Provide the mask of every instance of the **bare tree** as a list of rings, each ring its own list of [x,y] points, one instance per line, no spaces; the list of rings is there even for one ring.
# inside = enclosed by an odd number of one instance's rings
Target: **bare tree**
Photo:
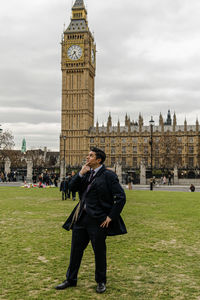
[[[3,150],[11,150],[14,146],[15,145],[14,140],[14,136],[13,136],[11,131],[7,130],[1,133],[0,134],[0,149]]]
[[[178,166],[180,162],[180,156],[177,152],[177,147],[176,136],[167,132],[161,137],[160,142],[160,149],[161,163],[161,167],[164,168],[174,168],[176,164]]]
[[[11,132],[7,130],[7,131],[2,132],[2,129],[0,132],[0,167],[3,168],[4,166],[4,162],[6,157],[9,157],[11,160],[10,153],[11,155],[11,150],[14,146],[14,138]]]

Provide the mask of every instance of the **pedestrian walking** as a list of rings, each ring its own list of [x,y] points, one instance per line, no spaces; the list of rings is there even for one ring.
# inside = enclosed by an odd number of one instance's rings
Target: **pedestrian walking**
[[[68,180],[67,182],[66,178],[63,178],[62,182],[61,180],[60,188],[60,192],[62,192],[62,200],[66,200],[68,196]]]
[[[195,191],[195,187],[192,183],[190,186],[190,191],[193,192]]]

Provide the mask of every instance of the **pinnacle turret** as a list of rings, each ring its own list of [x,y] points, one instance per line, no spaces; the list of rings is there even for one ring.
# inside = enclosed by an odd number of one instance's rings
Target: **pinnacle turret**
[[[171,127],[172,123],[172,122],[170,110],[168,110],[167,118],[165,123],[163,124],[166,125],[170,125]]]
[[[73,8],[85,8],[84,1],[82,0],[76,0],[73,6]]]
[[[88,30],[87,17],[87,11],[85,7],[84,2],[83,0],[76,0],[72,8],[72,15],[71,22],[66,31],[64,32],[69,33],[71,33],[76,32],[76,33],[80,32],[84,32]]]

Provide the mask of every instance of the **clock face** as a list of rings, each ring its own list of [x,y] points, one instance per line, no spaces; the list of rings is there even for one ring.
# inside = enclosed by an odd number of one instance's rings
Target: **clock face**
[[[91,58],[93,65],[95,61],[95,53],[94,49],[92,49],[91,54]]]
[[[72,60],[77,60],[81,58],[82,54],[82,48],[79,46],[77,45],[73,45],[69,47],[67,53],[68,58]]]

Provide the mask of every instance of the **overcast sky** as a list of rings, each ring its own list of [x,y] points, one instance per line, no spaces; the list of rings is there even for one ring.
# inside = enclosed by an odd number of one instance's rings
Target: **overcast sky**
[[[123,122],[126,111],[134,121],[141,112],[147,125],[152,114],[157,124],[160,112],[166,117],[168,109],[176,112],[178,124],[183,124],[185,116],[189,124],[195,124],[196,118],[200,116],[200,0],[85,0],[88,12],[89,29],[94,33],[97,49],[96,93],[95,98],[95,121],[98,117],[100,124],[107,121],[107,116],[110,110],[113,118],[113,123],[117,123],[118,118]],[[63,23],[66,27],[70,24],[71,8],[75,0],[8,0],[1,3],[0,18],[0,123],[3,129],[11,130],[15,138],[16,149],[21,147],[22,139],[26,138],[28,149],[47,146],[51,150],[59,149],[61,94],[61,72],[60,68],[61,54],[61,35],[63,31]]]

